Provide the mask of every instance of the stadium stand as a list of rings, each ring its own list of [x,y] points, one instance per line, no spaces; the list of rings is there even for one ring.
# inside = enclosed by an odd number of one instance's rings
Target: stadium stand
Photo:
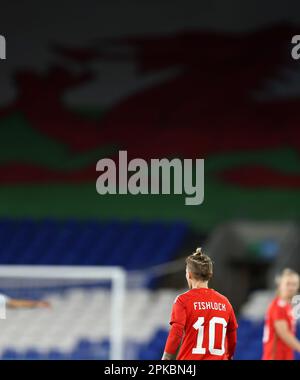
[[[7,264],[72,265],[121,265],[128,270],[139,269],[166,262],[173,259],[184,239],[187,229],[186,223],[176,222],[168,223],[158,222],[143,223],[139,221],[124,223],[115,220],[110,222],[90,221],[79,221],[75,220],[61,221],[50,219],[40,221],[26,220],[19,221],[15,220],[1,219],[0,224],[0,264]]]
[[[52,294],[48,298],[54,306],[50,314],[42,310],[30,310],[25,313],[21,313],[9,311],[9,317],[4,322],[6,326],[2,330],[0,350],[2,359],[108,359],[109,343],[105,318],[109,317],[106,312],[110,301],[109,292],[94,290],[85,291],[81,289],[73,289],[64,294]],[[127,359],[160,359],[168,332],[168,322],[173,301],[180,291],[168,290],[150,291],[146,289],[130,290],[127,294],[126,304],[131,306],[126,309],[124,324]],[[262,312],[266,307],[265,299],[270,299],[271,292],[265,295],[257,294],[251,298],[239,318],[238,344],[235,359],[240,360],[260,359],[262,351],[263,321]],[[260,304],[259,313],[254,317],[249,310]],[[53,318],[58,322],[51,326]],[[298,336],[300,336],[300,328],[298,324]],[[79,318],[74,318],[75,314]]]

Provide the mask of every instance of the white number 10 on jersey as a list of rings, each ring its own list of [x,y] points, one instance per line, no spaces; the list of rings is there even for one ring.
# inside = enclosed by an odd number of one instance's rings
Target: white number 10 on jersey
[[[224,318],[217,317],[213,317],[209,322],[209,345],[208,349],[211,354],[220,356],[224,355],[225,351],[225,342],[227,323]],[[197,345],[192,351],[193,354],[206,354],[206,350],[203,346],[204,330],[204,317],[198,317],[198,319],[193,326],[198,332],[197,341]],[[220,349],[215,348],[215,330],[217,324],[222,325],[222,343]]]

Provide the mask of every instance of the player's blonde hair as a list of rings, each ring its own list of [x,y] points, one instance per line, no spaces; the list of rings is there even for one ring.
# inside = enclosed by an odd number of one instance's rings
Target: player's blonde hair
[[[186,263],[188,271],[192,273],[195,278],[200,280],[203,281],[207,281],[211,279],[213,275],[213,263],[209,256],[208,256],[203,252],[202,248],[197,248],[195,252],[187,257],[186,259]]]
[[[280,285],[282,279],[287,276],[297,276],[300,282],[300,277],[298,273],[292,269],[288,268],[284,268],[281,273],[275,277],[275,283],[277,287],[277,289]]]

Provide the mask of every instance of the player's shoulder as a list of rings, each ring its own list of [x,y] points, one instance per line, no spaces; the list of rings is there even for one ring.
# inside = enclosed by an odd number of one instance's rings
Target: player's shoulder
[[[213,289],[211,289],[215,298],[219,299],[219,300],[228,304],[231,305],[231,304],[228,298],[224,295]]]
[[[289,303],[283,300],[278,297],[275,297],[270,303],[267,309],[267,310],[266,314],[268,318],[271,318],[278,313],[282,313],[287,314],[289,311]]]
[[[178,294],[175,298],[174,303],[180,302],[183,303],[189,298],[189,289],[188,291]]]
[[[271,305],[273,305],[274,308],[285,309],[287,309],[289,307],[289,303],[286,301],[278,297],[276,297],[273,301]]]

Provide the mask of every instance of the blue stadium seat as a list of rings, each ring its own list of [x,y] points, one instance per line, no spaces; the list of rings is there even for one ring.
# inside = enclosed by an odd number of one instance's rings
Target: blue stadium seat
[[[166,262],[174,258],[184,240],[187,228],[185,224],[178,222],[169,223],[155,222],[146,223],[136,220],[131,222],[109,221],[104,223],[93,220],[83,222],[75,220],[60,221],[52,219],[47,219],[40,221],[36,221],[29,219],[20,220],[0,219],[0,264],[79,265],[122,265],[126,270],[140,269]]]
[[[15,350],[7,348],[3,353],[2,355],[2,359],[5,360],[14,360],[19,359],[19,355],[20,356]]]
[[[68,355],[65,354],[58,350],[54,349],[52,350],[50,350],[46,356],[45,359],[50,360],[61,360],[68,359]]]
[[[43,356],[40,352],[33,348],[31,348],[26,351],[23,357],[26,360],[40,360],[44,357]]]

